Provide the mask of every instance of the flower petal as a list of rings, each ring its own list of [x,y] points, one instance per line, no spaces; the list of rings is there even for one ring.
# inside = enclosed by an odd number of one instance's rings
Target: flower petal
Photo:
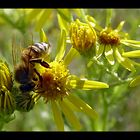
[[[78,97],[72,94],[69,94],[69,96],[67,96],[67,99],[71,102],[78,108],[83,112],[90,116],[90,117],[94,119],[98,117],[98,115],[94,109],[92,108],[86,103],[81,99]]]
[[[117,47],[115,47],[115,53],[117,61],[124,67],[130,71],[135,71],[135,68],[133,64],[128,58],[122,57]]]
[[[73,102],[70,101],[66,98],[63,99],[72,110],[77,112],[81,112],[82,111],[78,108],[76,108],[78,107],[74,105]]]
[[[96,44],[96,51],[95,49],[96,53],[96,57],[98,58],[103,54],[104,50],[104,45],[102,45]]]
[[[86,80],[76,79],[74,80],[70,80],[68,84],[69,87],[70,85],[70,88],[75,88],[85,90],[89,90],[103,88],[109,88],[109,85],[105,83],[96,81]]]
[[[61,35],[59,40],[57,50],[57,54],[55,60],[58,61],[62,60],[63,57],[65,53],[66,45],[66,34],[65,30],[62,29],[61,31]]]
[[[60,130],[64,131],[64,124],[62,116],[60,110],[59,110],[57,105],[55,101],[51,101],[52,110],[53,112],[54,120],[57,126],[58,130]]]
[[[81,129],[81,125],[79,121],[71,109],[64,100],[62,101],[59,102],[59,103],[62,110],[64,114],[68,120],[76,130],[80,130]]]
[[[123,26],[125,22],[126,21],[121,21],[117,28],[116,29],[118,33],[120,30],[122,30]]]
[[[130,87],[134,87],[138,85],[140,85],[140,76],[138,76],[132,80],[129,85]]]
[[[127,57],[136,58],[140,58],[140,50],[135,50],[137,51],[124,52],[122,55],[122,56]]]
[[[46,42],[47,44],[48,40],[48,39],[43,29],[41,29],[40,32],[40,41],[42,42]]]
[[[110,45],[106,45],[105,48],[105,56],[108,61],[111,65],[114,65],[115,61],[114,62],[113,50]]]
[[[75,48],[71,47],[69,51],[65,57],[64,60],[65,65],[69,65],[74,58],[80,55],[79,53]]]
[[[129,40],[125,39],[126,40],[121,40],[121,43],[127,46],[134,48],[140,48],[140,41],[133,40]]]

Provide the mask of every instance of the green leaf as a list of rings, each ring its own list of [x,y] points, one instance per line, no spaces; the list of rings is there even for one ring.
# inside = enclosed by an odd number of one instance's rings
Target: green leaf
[[[114,65],[115,61],[114,62],[113,50],[111,46],[110,45],[106,45],[105,48],[105,56],[108,61],[111,65]]]
[[[64,29],[64,31],[65,29],[67,36],[69,32],[68,28],[69,30],[69,26],[67,21],[62,18],[58,13],[57,15],[59,26],[61,30]]]
[[[52,9],[46,9],[48,10],[43,10],[39,18],[37,19],[36,24],[35,30],[38,31],[42,28],[43,28],[43,26],[49,18],[52,13]]]
[[[133,64],[128,58],[122,57],[117,47],[115,47],[115,55],[118,62],[124,67],[128,70],[131,71],[135,71],[135,68]]]
[[[54,120],[57,126],[58,130],[64,131],[64,124],[62,116],[60,111],[55,101],[51,101],[51,103],[53,114]]]
[[[79,53],[75,48],[71,47],[69,51],[65,57],[64,60],[65,65],[69,65],[74,58],[81,55]]]
[[[72,9],[77,16],[78,18],[79,16],[81,20],[82,19],[84,21],[87,19],[85,17],[87,16],[85,15],[86,9],[83,9],[79,8],[81,9],[77,8],[76,9]]]
[[[78,89],[87,90],[97,89],[104,88],[109,88],[109,85],[105,83],[101,82],[88,80],[84,80],[78,79],[76,78],[75,80],[73,79],[69,81],[68,85],[70,88],[74,88]]]
[[[107,12],[106,21],[106,27],[109,27],[111,23],[112,13],[112,9],[107,9],[106,12]]]
[[[94,109],[92,108],[86,103],[81,99],[78,97],[72,94],[68,94],[70,95],[66,98],[71,102],[79,109],[83,112],[85,113],[92,118],[95,119],[99,116],[98,115]]]
[[[71,12],[69,9],[57,9],[58,14],[62,17],[60,18],[63,19],[67,22],[69,23],[73,20]]]
[[[61,31],[61,35],[59,41],[58,40],[57,54],[55,60],[58,61],[62,60],[63,56],[64,57],[66,46],[66,34],[65,30],[62,29]]]
[[[130,87],[134,87],[140,85],[140,76],[138,76],[132,80],[129,85]]]
[[[40,32],[40,40],[41,42],[45,42],[48,43],[48,39],[43,29],[41,29]]]
[[[42,11],[42,9],[33,9],[30,11],[31,12],[27,14],[26,18],[27,22],[31,22],[32,20],[36,20],[39,15]]]
[[[100,45],[98,44],[97,43],[96,48],[95,52],[96,50],[96,54],[97,60],[101,55],[102,57],[102,55],[104,51],[104,45]]]
[[[86,22],[89,23],[90,21],[90,25],[100,31],[103,29],[92,16],[87,15],[85,18],[86,18]]]

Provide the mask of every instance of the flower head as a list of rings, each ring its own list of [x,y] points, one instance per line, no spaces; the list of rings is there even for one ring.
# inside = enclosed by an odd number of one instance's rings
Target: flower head
[[[70,26],[70,39],[72,44],[74,48],[82,54],[88,54],[89,56],[89,53],[93,54],[93,47],[95,46],[96,40],[96,33],[93,28],[89,27],[91,26],[86,23],[84,23],[80,22],[77,18],[77,20],[71,23]]]
[[[53,61],[49,61],[45,59],[45,57],[42,58],[42,63],[35,63],[34,69],[35,69],[38,76],[39,77],[35,87],[35,92],[32,97],[34,99],[38,102],[38,99],[42,97],[46,103],[50,102],[55,121],[57,126],[58,130],[64,130],[64,124],[62,115],[62,111],[66,118],[76,130],[77,130],[81,129],[81,125],[78,119],[75,114],[75,111],[81,111],[93,118],[97,117],[97,112],[86,103],[78,97],[69,91],[76,88],[79,89],[88,90],[104,88],[109,88],[108,84],[102,82],[85,80],[81,79],[74,75],[71,75],[69,70],[68,67],[68,62],[73,58],[69,57],[69,53],[72,54],[72,50],[67,54],[65,58],[64,58],[66,43],[66,33],[63,29],[62,32],[60,39],[60,42],[58,48],[59,48],[55,58]]]
[[[2,117],[3,119],[3,117],[11,115],[14,112],[15,108],[15,101],[13,96],[11,92],[13,84],[12,77],[11,73],[6,62],[3,62],[1,59],[0,62],[0,118]]]
[[[108,45],[115,46],[119,45],[120,43],[120,38],[118,32],[116,30],[112,30],[109,26],[109,28],[106,27],[106,28],[102,30],[99,34],[99,40],[100,44]]]
[[[112,65],[116,64],[115,63],[115,59],[125,68],[130,71],[135,71],[134,63],[135,65],[135,63],[126,56],[125,57],[122,55],[124,51],[123,45],[124,46],[134,47],[138,47],[137,43],[139,43],[139,41],[131,40],[127,39],[127,34],[121,31],[123,26],[125,22],[123,21],[121,21],[117,27],[118,28],[113,29],[110,25],[104,28],[103,28],[98,24],[94,18],[90,16],[86,16],[86,19],[89,24],[97,31],[97,43],[95,49],[96,53],[96,57],[99,59],[100,57],[104,55],[108,62]]]

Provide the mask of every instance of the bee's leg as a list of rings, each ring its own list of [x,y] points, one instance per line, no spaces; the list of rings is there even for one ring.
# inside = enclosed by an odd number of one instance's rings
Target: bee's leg
[[[43,81],[42,77],[36,69],[34,69],[34,72],[38,75],[41,87],[42,87],[42,81]]]
[[[35,59],[30,59],[30,63],[32,64],[35,63],[39,63],[46,68],[49,68],[50,67],[48,63],[44,61],[40,58],[33,58]]]

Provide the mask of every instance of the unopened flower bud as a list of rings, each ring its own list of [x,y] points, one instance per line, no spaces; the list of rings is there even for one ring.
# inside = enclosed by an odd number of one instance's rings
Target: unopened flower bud
[[[71,23],[70,28],[70,36],[71,42],[74,48],[82,54],[87,54],[92,51],[94,46],[96,43],[96,34],[95,30],[91,27],[90,28],[89,24],[80,22],[78,19],[77,20]]]

